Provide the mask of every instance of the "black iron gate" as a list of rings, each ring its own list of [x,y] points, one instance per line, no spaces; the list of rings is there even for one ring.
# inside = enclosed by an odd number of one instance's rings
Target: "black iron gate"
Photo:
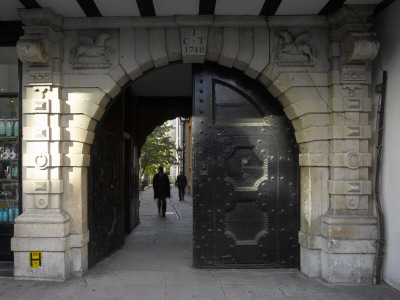
[[[292,127],[276,100],[258,83],[233,70],[211,65],[196,65],[194,69],[194,107],[193,124],[194,158],[194,265],[201,268],[260,267],[298,267],[298,222],[299,208],[297,151]]]
[[[90,233],[89,250],[89,267],[91,267],[112,251],[120,247],[124,242],[125,229],[124,226],[124,179],[123,156],[123,134],[122,101],[116,101],[107,112],[107,114],[98,125],[96,137],[92,146],[91,157],[90,180],[89,205],[88,209],[89,215],[89,229]]]

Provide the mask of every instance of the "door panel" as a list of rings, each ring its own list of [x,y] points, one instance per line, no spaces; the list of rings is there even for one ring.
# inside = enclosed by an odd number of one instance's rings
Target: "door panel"
[[[124,182],[123,178],[124,172],[122,154],[123,156],[123,141],[122,137],[123,127],[121,115],[122,113],[121,105],[122,101],[116,101],[102,121],[98,126],[96,133],[96,137],[92,146],[90,175],[91,183],[91,190],[89,200],[89,228],[90,232],[89,249],[89,268],[98,262],[108,254],[122,245],[124,241],[124,213]]]
[[[198,267],[270,267],[296,267],[298,263],[298,245],[297,241],[299,200],[298,191],[298,173],[297,152],[292,128],[277,102],[260,85],[237,72],[212,65],[203,65],[194,67],[194,105],[193,128],[194,156],[194,265]]]

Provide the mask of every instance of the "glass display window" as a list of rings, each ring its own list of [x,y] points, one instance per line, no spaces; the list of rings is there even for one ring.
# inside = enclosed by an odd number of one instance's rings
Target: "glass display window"
[[[0,47],[0,224],[13,224],[14,220],[20,213],[20,165],[20,120],[19,77],[18,65],[18,60],[15,47]]]

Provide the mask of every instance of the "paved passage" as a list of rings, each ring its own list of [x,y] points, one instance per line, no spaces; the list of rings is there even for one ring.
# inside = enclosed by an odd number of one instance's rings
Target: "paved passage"
[[[188,196],[183,203],[178,200],[177,189],[172,189],[172,202],[168,201],[166,218],[159,218],[156,203],[152,198],[152,189],[141,192],[141,224],[126,239],[124,246],[90,270],[84,278],[70,278],[67,282],[59,283],[32,281],[17,281],[11,278],[0,278],[0,299],[4,300],[25,299],[34,300],[73,299],[115,299],[134,300],[138,299],[151,300],[181,300],[194,299],[215,300],[308,299],[338,300],[367,299],[400,299],[400,293],[385,284],[379,286],[367,284],[329,284],[320,280],[309,279],[296,269],[250,270],[197,270],[192,267],[192,200]]]

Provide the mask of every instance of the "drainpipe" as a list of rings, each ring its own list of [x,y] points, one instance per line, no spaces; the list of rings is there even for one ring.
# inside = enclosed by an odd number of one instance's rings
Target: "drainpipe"
[[[378,235],[377,242],[374,265],[374,284],[381,284],[381,280],[382,266],[384,254],[385,234],[385,222],[380,197],[380,175],[381,167],[382,151],[383,129],[384,113],[384,109],[386,94],[387,71],[383,71],[383,76],[381,90],[381,98],[380,109],[378,108],[378,118],[379,118],[377,131],[378,130],[377,158],[375,180],[374,194],[375,198],[375,202],[377,211],[378,231]]]

